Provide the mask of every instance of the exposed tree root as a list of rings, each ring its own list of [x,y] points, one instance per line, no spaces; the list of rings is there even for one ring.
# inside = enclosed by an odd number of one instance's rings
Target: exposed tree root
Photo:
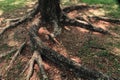
[[[42,59],[40,53],[37,51],[33,52],[35,53],[37,58],[36,57],[36,61],[39,66],[42,76],[42,80],[48,80],[48,78],[43,67],[42,63]]]
[[[29,63],[29,67],[30,65],[29,69],[28,74],[26,78],[26,80],[30,80],[31,75],[32,76],[34,64],[35,59],[34,54],[33,55]]]
[[[9,64],[5,70],[5,73],[3,73],[3,76],[6,76],[6,72],[11,68],[14,62],[18,56],[21,52],[24,47],[26,42],[24,42],[20,47],[17,52],[16,52],[12,58],[12,59]]]
[[[15,22],[16,22],[20,20],[20,18],[16,18],[12,19],[7,19],[4,21],[8,23]]]
[[[94,17],[87,17],[90,18],[97,20],[101,20],[112,23],[119,24],[120,24],[120,19],[116,19],[104,17],[92,16]]]
[[[110,36],[111,33],[101,28],[98,28],[96,27],[84,20],[82,21],[75,19],[71,19],[64,15],[63,15],[62,19],[63,18],[61,21],[61,22],[63,25],[68,26],[79,27],[84,28],[91,31],[98,32],[104,34],[109,34]]]
[[[44,45],[40,39],[37,35],[37,27],[39,27],[34,25],[30,30],[30,34],[32,39],[32,42],[34,42],[34,46],[36,46],[36,47],[39,51],[42,56],[56,64],[63,67],[63,66],[67,68],[65,69],[68,69],[74,73],[79,77],[88,79],[92,80],[91,79],[97,80],[99,79],[103,80],[101,79],[105,80],[105,79],[108,80],[109,80],[109,77],[100,72],[95,71],[91,70],[88,69],[73,61],[67,58],[66,58],[62,55],[61,55],[55,51]]]
[[[54,33],[48,34],[50,40],[54,43],[61,44],[57,41],[56,37],[61,34],[62,29],[60,25],[58,25],[57,21],[54,20],[52,21],[53,25],[52,25],[54,29],[53,32]]]
[[[29,67],[28,76],[27,74],[26,80],[30,80],[31,77],[33,73],[33,70],[35,62],[37,62],[38,66],[39,66],[40,72],[42,76],[42,80],[48,80],[48,78],[43,67],[42,63],[42,59],[39,52],[38,51],[34,51],[33,54],[33,55],[28,64],[25,68],[23,72]]]
[[[95,9],[100,8],[100,6],[95,6],[97,5],[93,6],[90,6],[86,4],[81,4],[83,5],[77,5],[66,7],[62,9],[64,12],[68,13],[74,10],[82,10]]]
[[[61,28],[55,20],[53,20],[53,24],[54,30],[52,34],[51,33],[51,37],[55,38],[57,36],[61,34]]]
[[[103,35],[105,31],[105,34],[112,35],[113,37],[117,37],[117,38],[120,37],[119,35],[113,32],[104,30],[102,28],[96,28],[96,27],[94,27],[94,25],[91,23],[91,18],[93,19],[100,18],[96,20],[103,20],[103,21],[110,22],[110,23],[114,23],[114,24],[120,24],[120,20],[119,19],[111,19],[111,18],[106,18],[106,17],[98,17],[98,16],[89,17],[89,16],[87,16],[88,20],[85,20],[83,17],[76,17],[76,19],[80,20],[81,22],[83,22],[83,23],[87,23],[88,25],[93,26],[95,29],[98,29],[95,32],[99,32],[102,33],[101,31],[103,31]],[[99,29],[101,30],[100,32]],[[95,18],[95,17],[97,17]],[[88,30],[90,30],[88,29]],[[111,22],[112,21],[112,22]],[[98,31],[97,31],[98,30]]]
[[[38,6],[38,5],[34,8],[32,9],[34,10],[32,10],[26,15],[20,18],[12,19],[6,20],[10,22],[11,23],[6,26],[2,28],[0,28],[0,36],[7,30],[11,28],[13,28],[21,24],[26,22],[27,20],[31,20],[38,12],[39,11],[38,8],[39,10]]]

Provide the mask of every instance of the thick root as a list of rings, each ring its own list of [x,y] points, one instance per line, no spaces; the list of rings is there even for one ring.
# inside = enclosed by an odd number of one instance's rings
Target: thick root
[[[74,72],[72,73],[75,73],[78,77],[86,79],[95,79],[93,80],[102,79],[100,80],[104,79],[109,80],[109,77],[100,72],[91,70],[88,69],[73,61],[67,58],[66,58],[62,55],[61,55],[55,51],[44,45],[40,39],[37,35],[36,31],[37,27],[36,29],[37,26],[35,26],[30,29],[30,34],[33,41],[31,42],[34,42],[34,46],[38,46],[36,48],[38,49],[42,56],[56,64],[63,67],[66,67],[66,69],[70,69],[69,70]]]
[[[104,17],[92,16],[94,17],[87,17],[90,19],[100,20],[112,23],[119,24],[120,24],[120,19],[116,19]]]
[[[111,33],[110,32],[103,29],[102,28],[98,28],[89,23],[85,20],[83,18],[83,21],[75,19],[71,19],[67,17],[67,16],[63,14],[62,18],[61,16],[62,20],[61,18],[61,23],[65,26],[71,26],[76,27],[80,27],[94,32],[99,32],[99,33],[111,35]]]

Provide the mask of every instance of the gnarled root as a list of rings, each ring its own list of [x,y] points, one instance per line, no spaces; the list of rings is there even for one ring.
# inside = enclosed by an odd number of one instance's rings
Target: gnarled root
[[[37,62],[38,66],[39,66],[40,72],[42,76],[42,80],[48,80],[48,78],[45,72],[44,68],[42,64],[42,59],[39,52],[35,50],[33,53],[33,55],[28,64],[24,70],[23,73],[27,68],[28,67],[29,67],[28,76],[27,74],[26,80],[30,80],[31,77],[33,73],[33,70],[35,62]]]
[[[51,49],[45,45],[43,43],[37,35],[36,30],[37,30],[37,26],[33,26],[30,30],[30,34],[31,36],[33,41],[31,42],[34,42],[34,46],[36,46],[36,47],[41,54],[41,56],[46,58],[47,59],[60,66],[65,67],[71,71],[73,71],[73,73],[74,73],[79,77],[87,79],[94,79],[95,80],[100,79],[104,79],[109,80],[109,77],[100,72],[96,71],[90,70],[82,66],[76,62],[73,61],[67,58],[66,58],[62,55],[61,55],[55,51]]]
[[[50,40],[55,43],[59,44],[60,46],[60,44],[56,38],[57,36],[61,34],[62,29],[61,26],[58,25],[57,21],[53,20],[52,23],[53,21],[53,25],[52,25],[54,29],[53,32],[53,34],[52,32],[49,36],[48,34]]]
[[[61,23],[65,26],[67,26],[80,27],[91,31],[98,32],[103,34],[107,34],[111,35],[111,33],[110,32],[105,30],[101,28],[98,28],[96,27],[84,20],[82,21],[75,19],[71,19],[67,17],[67,16],[63,14],[61,21]]]

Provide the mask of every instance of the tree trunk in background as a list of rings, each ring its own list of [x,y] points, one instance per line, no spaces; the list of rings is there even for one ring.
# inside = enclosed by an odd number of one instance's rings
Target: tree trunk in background
[[[61,0],[39,0],[39,8],[41,15],[43,23],[44,22],[52,22],[50,21],[54,20],[58,22],[60,18],[61,14],[60,1]]]

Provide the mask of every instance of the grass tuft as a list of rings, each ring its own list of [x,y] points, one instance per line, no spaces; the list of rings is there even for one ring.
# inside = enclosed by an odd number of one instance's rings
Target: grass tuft
[[[6,12],[9,11],[19,8],[20,8],[20,7],[25,5],[26,0],[0,0],[0,10],[2,10]]]

